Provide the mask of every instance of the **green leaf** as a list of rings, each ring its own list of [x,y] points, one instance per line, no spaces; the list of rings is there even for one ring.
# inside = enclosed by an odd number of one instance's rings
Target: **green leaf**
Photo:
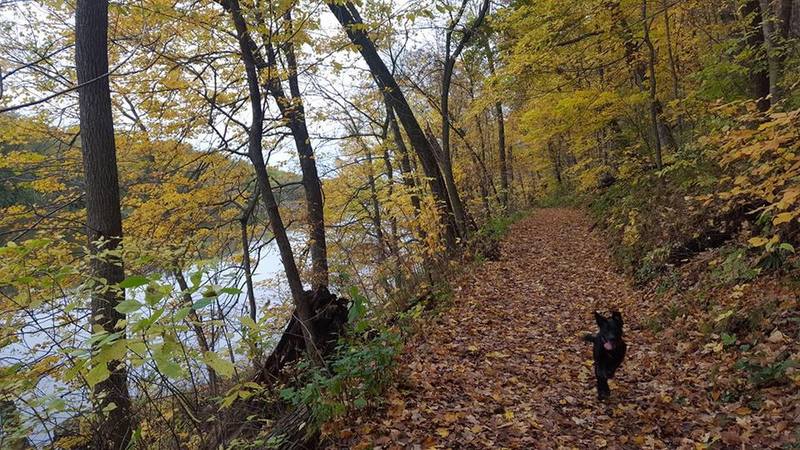
[[[127,299],[117,305],[114,309],[120,313],[125,314],[131,313],[136,311],[140,309],[143,305],[143,304],[135,300],[131,299]]]
[[[155,311],[148,317],[141,320],[133,326],[133,331],[143,331],[148,329],[154,325],[161,317],[165,311],[164,306]]]
[[[47,406],[47,411],[52,412],[62,411],[66,409],[66,403],[64,399],[60,398],[56,398],[50,402]]]
[[[164,286],[154,285],[150,285],[146,290],[144,299],[147,304],[151,306],[155,306],[158,302],[164,298],[168,292],[168,289],[164,289]]]
[[[157,366],[158,370],[163,374],[169,378],[175,379],[180,378],[182,374],[182,370],[180,366],[176,363],[170,359],[169,355],[161,350],[155,352],[153,356]]]
[[[125,279],[119,283],[119,287],[127,289],[142,286],[147,284],[151,281],[147,277],[139,276],[130,276]]]
[[[220,406],[221,409],[225,409],[229,407],[238,399],[239,395],[239,391],[237,390],[230,394],[225,397],[222,402]]]
[[[106,414],[116,409],[118,407],[117,406],[114,402],[110,402],[110,403],[103,407],[102,412]]]
[[[364,303],[357,297],[356,297],[348,312],[348,322],[353,323],[359,319],[363,317],[366,312],[366,307]]]
[[[109,377],[110,373],[105,363],[95,365],[86,375],[86,380],[90,388],[92,388]]]
[[[737,338],[735,334],[731,335],[727,334],[728,333],[723,333],[721,336],[721,340],[724,346],[729,346],[735,344]]]
[[[180,309],[175,313],[173,319],[177,322],[183,321],[188,315],[192,310],[192,307],[185,307]]]
[[[111,345],[106,346],[100,350],[100,351],[94,359],[95,364],[104,364],[113,360],[124,360],[127,353],[127,342],[123,339],[115,342]]]
[[[131,352],[138,357],[144,357],[147,352],[147,343],[140,341],[133,341],[128,343],[128,347]]]
[[[732,310],[728,310],[718,315],[715,320],[716,321],[718,322],[726,319],[734,314],[734,311]]]
[[[199,310],[209,305],[213,302],[214,298],[215,297],[207,297],[199,300],[195,302],[192,306],[193,310]]]
[[[232,375],[234,371],[234,365],[227,359],[218,355],[218,354],[209,351],[204,353],[203,358],[207,365],[213,369],[218,374],[224,377],[228,377]]]
[[[190,280],[193,286],[198,286],[201,282],[203,273],[201,272],[203,271],[199,271],[192,273],[190,276]]]
[[[259,332],[259,328],[258,326],[253,320],[250,316],[242,316],[240,319],[241,323],[247,327],[249,329],[255,332]]]
[[[219,289],[219,293],[222,293],[230,295],[237,295],[242,293],[242,290],[237,288],[231,287],[227,287],[225,288]]]

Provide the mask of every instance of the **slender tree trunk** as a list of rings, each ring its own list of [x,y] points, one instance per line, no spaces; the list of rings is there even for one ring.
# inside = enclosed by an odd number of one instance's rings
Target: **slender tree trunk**
[[[308,296],[304,295],[301,279],[293,254],[290,242],[271,187],[269,177],[262,153],[263,125],[264,117],[259,79],[253,50],[254,44],[248,33],[246,24],[240,10],[238,0],[223,0],[222,5],[231,16],[236,32],[246,73],[250,100],[251,122],[248,133],[248,156],[255,171],[261,196],[270,221],[270,226],[277,244],[303,335],[306,350],[313,360],[320,364],[321,357],[314,344],[314,338],[309,321],[312,312]]]
[[[680,99],[679,68],[678,70],[679,62],[673,50],[672,34],[671,29],[668,0],[662,0],[662,6],[664,10],[664,15],[666,42],[670,71],[672,82],[673,99]],[[679,116],[677,121],[678,139],[680,139],[683,132],[684,126],[683,117]],[[675,149],[680,148],[677,139],[675,142]]]
[[[192,327],[197,339],[200,350],[204,353],[213,351],[202,327],[201,320],[196,311],[192,309],[189,314],[187,322]],[[177,267],[173,273],[183,296],[183,302],[185,306],[190,307],[193,305],[193,300],[187,283],[181,268]],[[218,378],[216,372],[211,366],[207,366],[209,378],[209,387],[212,395],[218,395]]]
[[[87,235],[91,254],[96,255],[102,252],[117,250],[123,237],[114,131],[108,74],[108,0],[77,0],[75,16],[75,57],[79,90],[80,128],[87,216]],[[93,434],[93,448],[100,450],[125,449],[130,441],[132,426],[131,404],[127,382],[127,373],[124,361],[113,360],[106,363],[111,376],[94,386],[93,397],[97,400],[96,409],[101,422]],[[117,332],[116,324],[126,317],[114,308],[124,300],[124,291],[114,286],[125,278],[122,261],[116,257],[92,258],[90,267],[93,276],[109,286],[105,291],[93,293],[91,301],[91,320],[93,328],[98,327],[109,333]]]
[[[508,164],[506,154],[505,131],[503,111],[503,107],[501,101],[496,101],[494,106],[498,132],[498,160],[500,168],[501,200],[503,208],[508,208],[509,196]],[[494,58],[488,43],[485,43],[485,51],[490,75],[495,76],[495,69]]]
[[[650,103],[649,107],[651,123],[653,131],[654,149],[654,158],[657,170],[661,170],[663,166],[662,157],[662,137],[664,133],[663,128],[659,122],[660,104],[657,95],[655,64],[656,55],[654,46],[651,41],[649,35],[650,22],[647,16],[647,0],[642,0],[642,16],[644,24],[644,42],[648,49],[649,93],[650,99]]]
[[[403,288],[403,274],[401,269],[403,265],[402,258],[399,249],[399,242],[397,218],[393,211],[390,211],[389,218],[391,236],[389,243],[389,249],[396,262],[396,266],[394,271],[395,287],[399,289]],[[388,194],[389,198],[393,198],[394,192],[394,170],[388,145],[384,145],[383,157],[384,161],[385,172],[387,179]],[[382,133],[382,139],[386,142],[391,120],[387,114]]]
[[[249,247],[249,239],[247,229],[249,221],[255,209],[260,193],[259,189],[256,187],[252,197],[243,211],[239,220],[240,224],[243,255],[242,260],[246,286],[248,302],[249,315],[253,322],[257,322],[257,308],[255,296]]]
[[[491,206],[489,200],[489,189],[490,187],[495,198],[500,201],[497,190],[496,189],[491,174],[487,168],[485,162],[487,152],[482,119],[483,114],[477,114],[475,117],[475,124],[479,139],[480,154],[471,149],[464,133],[460,136],[470,150],[474,160],[476,168],[480,170],[482,182],[480,184],[481,195],[484,208],[487,217],[491,215]],[[473,77],[468,76],[470,100],[475,102],[474,83]]]
[[[480,155],[473,155],[475,160],[475,165],[481,172],[481,183],[480,183],[482,202],[484,207],[485,213],[487,217],[491,215],[491,205],[489,199],[489,194],[488,187],[492,187],[494,190],[494,184],[489,173],[488,174],[482,158],[486,156],[486,144],[484,136],[482,123],[480,115],[476,115],[476,127],[479,135]],[[497,192],[495,190],[495,197],[497,196]]]
[[[759,0],[759,4],[761,13],[761,26],[763,34],[763,41],[766,54],[770,101],[770,106],[774,106],[781,100],[781,93],[779,92],[780,62],[780,58],[779,51],[776,45],[775,20],[775,15],[773,12],[771,0]]]
[[[428,124],[426,128],[426,136],[436,157],[438,163],[444,176],[444,182],[448,192],[449,197],[453,206],[455,221],[459,235],[462,239],[467,237],[467,224],[466,226],[467,217],[465,212],[452,175],[452,166],[450,162],[450,158],[444,151],[437,140],[436,136]]]
[[[250,240],[248,234],[248,223],[258,200],[259,191],[256,189],[253,197],[243,212],[240,218],[241,243],[243,252],[242,257],[242,263],[245,280],[246,292],[248,303],[248,314],[253,323],[257,323],[257,308],[255,295],[249,246]],[[257,342],[257,335],[251,340],[245,340],[248,344],[252,353],[254,366],[257,369],[261,367],[263,353],[261,348]],[[252,329],[246,328],[246,333],[252,333]]]
[[[765,45],[762,25],[762,18],[759,0],[747,0],[743,6],[741,11],[744,18],[751,18],[748,25],[746,41],[749,47],[756,53],[763,49]],[[768,97],[770,93],[770,83],[769,74],[764,60],[754,59],[750,74],[750,82],[753,96],[757,101],[757,106],[759,110],[764,111],[768,110],[770,106],[770,101]]]
[[[441,224],[444,245],[449,252],[454,252],[457,248],[457,229],[453,216],[453,211],[444,181],[431,146],[405,97],[395,79],[380,57],[372,41],[364,30],[364,24],[355,6],[350,1],[342,3],[328,3],[329,8],[342,26],[351,41],[358,49],[369,68],[380,89],[384,92],[404,129],[421,163],[437,206],[439,220]]]
[[[505,130],[502,104],[499,102],[495,102],[495,115],[497,123],[498,133],[498,158],[500,169],[501,194],[503,207],[508,209],[509,197],[509,183],[508,170],[509,170],[506,152],[505,135]]]
[[[662,6],[664,10],[664,19],[666,40],[667,52],[670,65],[670,71],[672,82],[673,98],[675,99],[679,98],[679,85],[678,64],[672,46],[672,39],[671,26],[669,14],[669,7],[667,3],[670,0],[662,0]]]
[[[474,34],[476,29],[480,27],[489,9],[490,0],[483,0],[482,4],[477,16],[466,28],[451,54],[452,39],[454,31],[466,8],[467,0],[462,0],[462,5],[457,15],[450,23],[446,32],[445,57],[441,87],[440,107],[442,119],[442,149],[443,153],[442,168],[445,183],[449,193],[457,225],[462,238],[468,238],[467,214],[458,192],[453,174],[450,141],[450,127],[449,97],[455,65],[459,56]]]
[[[375,178],[372,152],[368,146],[362,144],[367,160],[367,180],[370,192],[370,202],[372,210],[371,217],[375,231],[378,249],[379,261],[382,262],[386,259],[387,251],[387,246],[385,236],[383,230],[383,223],[381,215],[381,208],[379,200]]]
[[[417,188],[413,174],[413,171],[406,146],[400,129],[391,106],[387,102],[386,109],[390,127],[397,150],[400,156],[400,166],[404,184],[411,194],[410,199],[415,211],[415,217],[417,217],[421,209],[421,202],[417,193]]]
[[[452,162],[452,158],[450,146],[450,126],[449,103],[449,94],[451,81],[455,60],[448,57],[445,62],[444,71],[441,89],[440,107],[442,119],[442,135],[441,155],[439,161],[443,176],[445,185],[447,189],[459,234],[462,238],[466,238],[468,231],[466,225],[466,215],[462,201],[458,192],[453,173]],[[447,51],[449,52],[449,40]],[[434,145],[433,140],[430,145]],[[431,140],[431,136],[427,136]]]
[[[513,146],[509,143],[507,149],[508,168],[509,188],[508,192],[509,198],[509,208],[513,209],[513,202],[514,180],[515,176],[514,167],[514,161]]]
[[[419,218],[421,211],[421,202],[418,193],[418,189],[408,151],[392,108],[386,96],[384,96],[389,125],[397,151],[400,157],[400,167],[403,183],[405,187],[410,194],[410,199],[414,212],[414,217],[416,222],[419,226],[418,231],[419,236],[424,239],[426,236],[426,232],[419,223]]]
[[[547,144],[548,151],[553,165],[554,175],[558,184],[561,185],[562,183],[562,176],[561,163],[560,150],[549,141]]]
[[[781,39],[785,41],[791,38],[791,28],[793,17],[793,0],[780,0],[780,7],[778,16],[778,28]],[[781,55],[785,58],[787,52],[783,51]]]
[[[282,47],[286,59],[291,99],[287,99],[280,88],[280,82],[271,84],[273,95],[280,108],[284,118],[288,119],[288,124],[292,132],[300,160],[308,217],[310,225],[310,250],[312,262],[312,285],[314,290],[328,286],[329,280],[324,215],[322,186],[318,175],[315,156],[311,143],[306,123],[304,106],[299,86],[297,64],[292,41],[288,40]],[[289,35],[293,33],[293,24],[290,11],[286,11],[285,16]],[[274,60],[268,57],[271,67],[278,67]],[[271,53],[271,46],[267,49]]]
[[[643,39],[648,51],[647,63],[638,57],[639,46],[622,10],[619,0],[606,0],[603,5],[610,11],[613,20],[612,27],[617,29],[624,42],[624,58],[631,70],[633,83],[642,93],[648,93],[650,98],[649,113],[652,131],[654,135],[656,153],[655,157],[656,165],[661,166],[658,162],[661,158],[661,146],[666,145],[676,151],[676,146],[671,127],[663,118],[663,106],[654,92],[655,84],[655,73],[654,69],[656,57],[655,49],[649,36],[649,28],[653,19],[647,16],[647,0],[642,0],[642,18],[645,34]],[[649,91],[645,86],[644,82],[648,71],[650,80]]]

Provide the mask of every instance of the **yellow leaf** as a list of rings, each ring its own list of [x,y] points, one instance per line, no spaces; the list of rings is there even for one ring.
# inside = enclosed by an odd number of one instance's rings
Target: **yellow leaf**
[[[446,413],[444,416],[444,418],[445,422],[450,423],[456,422],[458,419],[458,418],[457,414],[453,413]]]
[[[777,215],[773,220],[773,225],[778,225],[789,222],[793,219],[794,219],[797,213],[798,212],[785,212]]]
[[[450,432],[447,428],[437,428],[436,433],[443,438],[447,438],[449,436]]]
[[[751,246],[755,247],[759,247],[765,245],[768,241],[768,239],[761,237],[754,237],[750,239],[749,238],[748,242]]]

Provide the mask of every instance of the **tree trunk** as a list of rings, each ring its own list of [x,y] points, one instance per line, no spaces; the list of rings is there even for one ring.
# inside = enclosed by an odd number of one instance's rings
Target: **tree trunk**
[[[379,263],[385,261],[388,253],[388,248],[385,236],[383,230],[383,221],[381,215],[381,206],[378,197],[377,186],[375,178],[372,153],[369,147],[361,143],[365,152],[367,161],[367,178],[370,194],[370,204],[372,209],[371,218],[375,232],[377,242]]]
[[[270,221],[270,226],[276,241],[295,307],[306,350],[313,361],[321,362],[309,324],[312,311],[308,295],[304,293],[300,276],[293,254],[290,242],[271,187],[269,177],[262,153],[263,125],[264,115],[262,107],[259,79],[252,47],[254,43],[248,34],[247,27],[241,12],[238,0],[223,0],[222,5],[230,15],[234,24],[247,79],[250,100],[251,122],[248,132],[248,156],[255,171],[261,196]]]
[[[453,211],[445,185],[430,144],[414,115],[412,110],[395,79],[380,57],[372,41],[364,30],[364,24],[355,6],[350,1],[342,3],[328,3],[329,8],[343,27],[350,40],[358,49],[369,68],[380,89],[385,92],[386,96],[404,128],[411,144],[421,163],[437,205],[438,215],[442,230],[442,236],[446,249],[450,252],[454,252],[457,248],[457,230],[453,216]]]
[[[476,18],[466,27],[460,40],[451,54],[451,48],[453,33],[465,10],[468,0],[462,0],[462,5],[456,16],[450,23],[446,32],[445,57],[441,87],[440,107],[442,119],[442,149],[443,157],[441,161],[444,179],[453,208],[457,225],[462,238],[468,238],[467,215],[457,189],[453,174],[450,141],[450,126],[449,97],[453,73],[458,57],[474,34],[476,29],[480,27],[489,9],[490,0],[483,0],[481,7]]]
[[[782,40],[787,40],[791,38],[791,28],[793,17],[793,0],[780,0],[780,6],[778,14],[778,29],[779,35]],[[783,52],[784,57],[786,52]]]
[[[553,165],[554,175],[558,184],[561,185],[562,181],[561,159],[560,154],[560,150],[551,143],[553,142],[548,142],[547,146],[549,155],[551,159]]]
[[[243,211],[239,220],[240,222],[243,256],[242,261],[247,292],[249,315],[253,322],[257,322],[257,308],[255,296],[254,287],[249,249],[249,239],[247,231],[247,227],[255,209],[260,193],[259,189],[256,187],[252,197]]]
[[[398,235],[398,227],[396,215],[392,212],[389,216],[390,231],[391,236],[388,242],[389,249],[396,262],[394,272],[395,288],[402,289],[403,283],[403,274],[401,269],[403,265],[402,258],[399,250],[400,242]],[[385,172],[387,179],[388,194],[389,198],[393,198],[394,190],[394,171],[389,148],[389,145],[384,145],[383,156]],[[386,143],[388,136],[388,130],[391,120],[387,114],[382,131],[382,140]]]
[[[515,177],[514,168],[514,164],[513,147],[510,143],[507,148],[508,171],[509,187],[508,191],[509,199],[509,208],[513,209],[513,201],[514,181]]]
[[[257,307],[255,295],[249,246],[250,240],[248,234],[248,223],[254,212],[260,193],[256,186],[252,197],[244,209],[242,215],[239,219],[241,235],[241,243],[243,252],[242,259],[242,263],[245,280],[246,292],[248,303],[248,311],[250,319],[256,324],[258,320],[257,313]],[[261,366],[263,353],[261,348],[257,344],[257,339],[248,340],[244,339],[249,346],[252,353],[254,366],[258,368]],[[245,326],[245,332],[249,334],[251,331]]]
[[[506,152],[504,119],[503,114],[503,108],[501,102],[495,102],[495,113],[498,131],[498,156],[500,168],[501,194],[503,207],[507,209],[509,202],[509,189],[508,164]]]
[[[770,106],[774,106],[780,101],[781,95],[779,91],[780,61],[779,51],[776,44],[775,21],[775,15],[773,12],[771,0],[759,0],[759,4],[761,15],[761,27],[763,34],[763,39],[764,49],[766,53],[770,101]]]
[[[750,18],[748,26],[746,41],[748,45],[753,51],[757,53],[762,50],[765,44],[762,26],[762,18],[759,0],[747,0],[743,6],[741,11],[744,18]],[[750,72],[750,82],[753,96],[757,101],[757,106],[759,110],[764,111],[768,110],[770,106],[770,101],[768,97],[770,93],[770,81],[765,62],[756,58]]]
[[[270,84],[272,93],[292,133],[299,157],[302,174],[310,231],[310,250],[312,262],[312,286],[314,290],[328,286],[329,281],[322,187],[317,171],[315,155],[311,144],[306,122],[303,102],[299,86],[296,60],[292,41],[288,40],[282,47],[286,60],[291,98],[287,99],[280,87],[280,82]],[[291,12],[287,11],[284,16],[288,27],[288,34],[293,35]],[[268,57],[271,67],[277,68],[275,61]],[[268,52],[272,54],[272,47],[268,47]]]
[[[417,193],[418,189],[415,179],[408,151],[394,113],[389,101],[386,95],[384,95],[387,117],[400,160],[400,167],[403,183],[406,188],[410,193],[410,199],[414,212],[415,219],[418,219],[421,211],[421,201]],[[418,232],[423,239],[426,235],[424,229],[420,226]]]
[[[436,159],[443,174],[443,178],[454,213],[455,221],[459,236],[463,239],[468,238],[467,216],[457,189],[453,175],[451,162],[450,158],[439,144],[435,135],[429,125],[426,128],[426,136],[436,157]]]
[[[455,60],[448,57],[445,62],[443,78],[442,79],[440,106],[442,119],[442,135],[441,156],[439,159],[440,166],[453,210],[456,224],[458,228],[459,234],[462,238],[467,238],[466,216],[462,202],[457,189],[453,174],[450,144],[449,94],[453,68],[454,68]],[[449,40],[448,42],[448,53],[449,51]],[[432,141],[430,145],[435,145]]]
[[[503,208],[508,208],[509,195],[508,164],[506,155],[505,132],[503,110],[502,102],[497,101],[494,106],[498,132],[498,156],[500,168],[501,200]],[[490,75],[495,76],[495,69],[494,58],[487,42],[485,49]]]
[[[80,129],[84,176],[89,248],[92,255],[117,249],[123,236],[114,132],[108,75],[108,0],[77,0],[75,16],[75,57],[79,90]],[[106,363],[111,376],[94,386],[93,397],[99,400],[95,406],[101,422],[93,434],[93,448],[100,450],[126,448],[130,440],[132,427],[131,403],[127,383],[127,371],[123,361],[112,360]],[[122,261],[115,257],[91,259],[92,276],[110,285],[106,291],[93,293],[91,301],[91,315],[92,327],[99,327],[109,333],[117,332],[116,323],[126,317],[114,308],[124,299],[124,291],[114,286],[125,278]],[[102,411],[112,405],[116,405],[107,414]]]
[[[642,92],[647,92],[650,98],[649,112],[652,131],[654,135],[656,153],[655,158],[658,167],[661,159],[661,146],[666,145],[673,149],[677,150],[671,127],[663,118],[663,107],[655,92],[655,50],[649,36],[649,30],[652,18],[647,17],[647,0],[642,0],[642,19],[644,27],[644,42],[648,49],[648,62],[646,63],[637,57],[639,46],[620,6],[619,0],[609,0],[603,4],[611,13],[613,21],[613,27],[617,29],[623,40],[624,58],[631,70],[633,84]],[[650,77],[649,93],[644,83],[646,76]]]
[[[670,65],[670,71],[672,82],[673,98],[675,99],[679,98],[679,86],[678,63],[672,47],[672,40],[671,25],[670,21],[668,0],[662,0],[662,7],[664,10],[664,19],[666,43],[668,57]]]
[[[647,0],[642,0],[642,19],[644,23],[644,42],[648,49],[649,92],[650,102],[649,110],[653,134],[654,148],[654,158],[657,170],[663,169],[662,154],[662,136],[666,133],[659,122],[660,103],[657,97],[657,91],[655,67],[655,61],[656,57],[654,45],[650,39],[649,34],[650,22],[647,16]]]
[[[491,216],[491,204],[489,200],[489,194],[488,187],[495,188],[490,174],[486,170],[482,158],[486,153],[486,143],[483,134],[483,129],[480,115],[476,115],[476,120],[477,130],[480,137],[479,142],[481,151],[481,155],[474,155],[475,163],[476,167],[481,170],[481,183],[480,183],[482,202],[485,211],[486,217]],[[495,190],[495,198],[497,194]]]
[[[210,345],[201,324],[200,318],[196,311],[192,308],[186,321],[193,329],[195,333],[199,348],[204,353],[208,352],[213,350]],[[194,303],[187,283],[181,268],[177,267],[172,275],[174,275],[182,294],[184,306],[191,307]],[[218,378],[216,372],[212,367],[207,365],[207,369],[209,377],[209,387],[212,395],[218,395]]]

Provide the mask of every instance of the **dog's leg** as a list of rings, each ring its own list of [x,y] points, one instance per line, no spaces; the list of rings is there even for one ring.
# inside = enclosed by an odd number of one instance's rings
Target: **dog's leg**
[[[595,367],[595,372],[597,384],[598,399],[603,400],[610,396],[610,389],[608,383],[608,379],[607,375],[604,371],[597,367]]]

